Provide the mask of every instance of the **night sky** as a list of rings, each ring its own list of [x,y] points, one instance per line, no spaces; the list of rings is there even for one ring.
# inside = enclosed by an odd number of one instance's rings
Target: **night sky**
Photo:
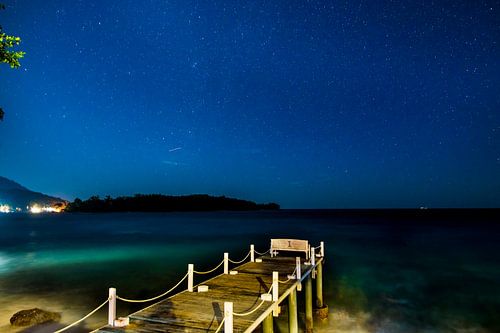
[[[186,194],[201,193],[232,196],[263,202],[274,201],[286,208],[436,207],[500,207],[500,1],[185,1],[6,1],[7,10],[0,12],[0,23],[6,32],[22,37],[21,49],[27,53],[16,71],[4,64],[0,68],[0,104],[7,114],[0,124],[0,175],[11,178],[32,189],[67,198],[142,193]]]

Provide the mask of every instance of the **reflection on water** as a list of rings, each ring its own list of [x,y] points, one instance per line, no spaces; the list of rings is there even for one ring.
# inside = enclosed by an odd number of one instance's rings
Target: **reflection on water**
[[[189,262],[203,271],[221,261],[223,252],[229,251],[232,258],[238,259],[244,256],[251,241],[261,251],[267,248],[270,237],[306,238],[315,243],[324,240],[327,246],[327,259],[325,269],[325,297],[331,312],[328,321],[315,323],[317,332],[494,332],[500,325],[500,303],[499,226],[492,224],[447,223],[398,219],[391,218],[389,222],[369,217],[341,216],[324,212],[284,212],[242,213],[155,214],[83,214],[48,216],[8,215],[0,218],[0,332],[24,331],[10,328],[9,319],[12,314],[22,309],[38,307],[63,313],[62,322],[68,323],[78,319],[106,299],[108,287],[116,287],[120,294],[132,298],[147,298],[168,289],[184,275]],[[85,331],[106,322],[104,310],[73,332]],[[139,309],[138,305],[118,303],[119,316]],[[279,318],[277,330],[286,332],[286,318]],[[58,324],[52,324],[39,331],[53,331]]]

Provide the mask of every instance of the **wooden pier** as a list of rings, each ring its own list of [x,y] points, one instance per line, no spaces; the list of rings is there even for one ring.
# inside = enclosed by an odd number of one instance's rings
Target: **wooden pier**
[[[111,288],[108,301],[109,313],[109,324],[92,332],[96,333],[120,333],[189,332],[193,333],[210,332],[251,332],[260,327],[264,333],[273,333],[273,317],[279,317],[281,306],[288,303],[289,332],[294,333],[298,332],[297,290],[305,294],[306,333],[313,330],[313,307],[312,280],[316,282],[316,307],[328,310],[323,303],[322,286],[322,266],[324,259],[324,242],[315,248],[310,246],[307,241],[297,240],[272,240],[268,255],[258,256],[252,244],[247,256],[239,262],[231,261],[225,252],[223,261],[212,271],[223,268],[223,273],[195,286],[193,280],[195,274],[203,274],[212,272],[197,272],[192,264],[188,265],[188,272],[177,286],[187,280],[187,289],[147,307],[124,318],[116,319],[116,302],[121,301],[143,302],[140,300],[129,300],[119,297],[115,289]],[[230,263],[242,264],[229,270]]]

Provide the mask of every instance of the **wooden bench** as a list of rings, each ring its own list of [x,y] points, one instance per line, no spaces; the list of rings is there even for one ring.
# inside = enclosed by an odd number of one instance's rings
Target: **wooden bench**
[[[286,251],[305,252],[306,256],[306,259],[309,259],[310,251],[310,246],[307,240],[289,239],[271,239],[271,244],[270,251],[271,257],[278,255],[278,251]]]

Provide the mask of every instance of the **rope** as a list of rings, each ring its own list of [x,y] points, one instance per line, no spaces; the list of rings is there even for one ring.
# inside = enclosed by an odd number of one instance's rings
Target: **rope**
[[[261,303],[252,310],[244,313],[239,313],[233,312],[233,316],[243,317],[246,316],[253,314],[256,311],[262,306],[264,302],[267,302],[264,300],[262,300]],[[272,284],[271,286],[267,293],[270,293],[273,288]]]
[[[244,262],[250,255],[250,252],[247,253],[247,254],[242,260],[238,261],[234,261],[228,258],[228,261],[234,264],[240,264]]]
[[[215,333],[219,333],[220,329],[221,330],[223,326],[225,321],[225,317],[224,317],[218,327],[216,331],[215,332]]]
[[[252,310],[244,313],[239,313],[233,312],[234,317],[235,316],[242,317],[247,316],[252,314],[256,311],[262,306],[265,301],[266,300],[262,300],[260,304]]]
[[[220,264],[219,264],[214,268],[212,270],[206,271],[193,271],[194,273],[202,275],[204,274],[208,274],[213,272],[219,268],[224,262],[224,260],[222,260]]]
[[[268,253],[269,253],[270,250],[268,250],[262,253],[258,252],[259,251],[254,251],[255,253],[262,256]]]
[[[65,327],[54,332],[54,333],[58,333],[63,332],[72,327],[78,324],[94,314],[96,312],[102,308],[109,300],[109,297],[105,302],[100,305],[88,314],[82,318],[71,324]]]
[[[122,301],[133,303],[140,303],[152,301],[162,297],[169,293],[175,289],[187,278],[188,274],[187,272],[184,277],[173,287],[167,291],[162,294],[152,298],[141,300],[136,300],[128,299],[117,296],[117,300],[118,299]]]
[[[278,282],[283,284],[288,282],[292,279],[291,278],[287,278],[289,279],[282,281],[284,280],[278,280]],[[291,276],[294,276],[297,270],[297,266],[292,273]]]

